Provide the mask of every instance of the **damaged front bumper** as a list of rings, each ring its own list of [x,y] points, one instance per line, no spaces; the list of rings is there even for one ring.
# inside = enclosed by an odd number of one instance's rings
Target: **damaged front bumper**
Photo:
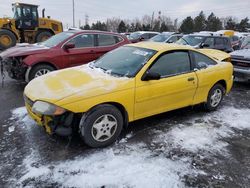
[[[23,63],[21,58],[12,57],[10,58],[2,59],[2,58],[0,59],[1,63],[1,69],[2,69],[8,73],[9,77],[14,79],[21,80],[25,80],[25,74],[27,70],[28,66]]]
[[[32,112],[32,105],[35,103],[28,98],[29,97],[24,96],[25,104],[27,111],[30,117],[40,126],[44,127],[45,131],[49,134],[51,135],[54,134],[62,136],[68,136],[72,135],[73,131],[73,130],[79,122],[76,116],[78,115],[71,112],[65,112],[64,114],[56,116],[50,116],[38,114]]]

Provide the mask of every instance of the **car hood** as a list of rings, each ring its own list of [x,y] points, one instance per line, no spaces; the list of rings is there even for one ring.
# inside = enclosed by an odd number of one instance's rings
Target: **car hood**
[[[43,53],[49,50],[50,48],[41,45],[33,44],[29,44],[23,43],[25,44],[17,44],[17,45],[6,50],[1,53],[0,54],[0,55],[2,58],[3,59],[10,57],[14,57],[23,56],[31,55],[41,53]]]
[[[230,53],[232,57],[232,58],[241,59],[249,59],[250,61],[250,49],[241,49],[243,50],[238,50]]]
[[[26,87],[24,93],[27,97],[33,101],[39,100],[46,101],[51,103],[63,105],[72,102],[85,99],[91,97],[102,95],[109,93],[131,88],[134,87],[134,79],[125,77],[115,77],[109,74],[104,72],[100,69],[94,68],[90,68],[88,64],[85,65],[52,72],[48,74],[37,78],[31,81]]]

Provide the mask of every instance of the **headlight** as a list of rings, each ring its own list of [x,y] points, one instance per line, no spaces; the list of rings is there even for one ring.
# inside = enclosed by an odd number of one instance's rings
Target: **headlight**
[[[51,104],[47,102],[41,101],[37,101],[33,104],[32,108],[32,112],[39,114],[46,115],[59,115],[63,114],[66,110],[62,108],[55,105]]]

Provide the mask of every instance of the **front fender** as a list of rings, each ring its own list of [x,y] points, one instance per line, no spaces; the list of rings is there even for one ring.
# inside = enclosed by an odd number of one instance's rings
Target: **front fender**
[[[124,107],[124,108],[127,112],[128,116],[128,121],[130,122],[134,120],[134,90],[135,89],[132,88],[128,89],[116,92],[88,98],[83,100],[72,101],[71,103],[69,99],[66,100],[63,100],[56,102],[56,105],[60,106],[72,112],[77,113],[83,113],[87,112],[94,107],[100,104],[110,103],[109,104],[115,103],[120,105]]]
[[[23,61],[28,67],[31,67],[39,63],[47,63],[53,65],[56,69],[60,69],[62,67],[58,67],[56,62],[52,59],[41,55],[42,54],[36,54],[34,55],[30,55],[26,57]]]

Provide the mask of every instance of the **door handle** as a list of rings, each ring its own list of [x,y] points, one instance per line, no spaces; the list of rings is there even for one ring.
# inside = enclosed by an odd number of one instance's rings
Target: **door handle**
[[[194,77],[190,77],[186,80],[190,81],[194,81],[196,79]]]

